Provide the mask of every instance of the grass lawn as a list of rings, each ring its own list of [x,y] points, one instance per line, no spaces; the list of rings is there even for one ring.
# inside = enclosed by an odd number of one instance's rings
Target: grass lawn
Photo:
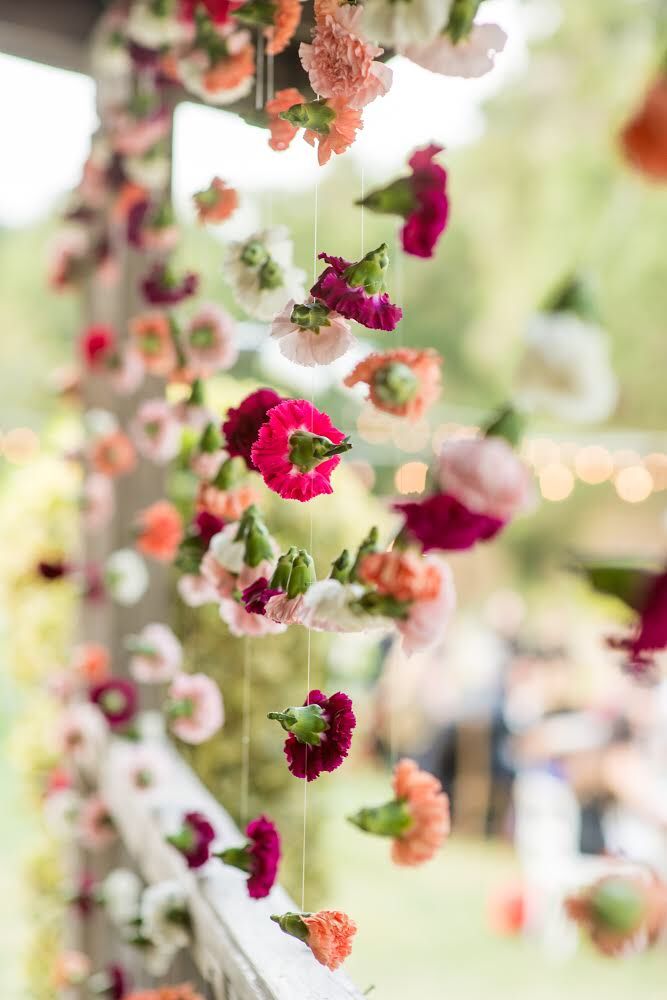
[[[386,780],[380,774],[349,775],[349,781],[330,782],[326,795],[332,815],[324,827],[332,890],[324,903],[347,911],[358,922],[359,930],[347,969],[363,991],[373,985],[372,1000],[556,1000],[589,1000],[597,995],[607,1000],[664,1000],[667,996],[667,956],[664,952],[616,961],[606,960],[583,946],[574,958],[559,962],[547,958],[534,941],[496,936],[488,928],[485,910],[488,891],[511,878],[517,871],[511,851],[506,846],[453,839],[437,860],[416,870],[395,868],[388,859],[388,843],[361,833],[339,817],[363,804],[375,804],[388,797]]]

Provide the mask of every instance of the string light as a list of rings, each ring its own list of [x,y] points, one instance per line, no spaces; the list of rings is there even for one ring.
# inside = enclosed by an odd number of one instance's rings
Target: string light
[[[644,458],[643,463],[645,467],[649,472],[653,480],[653,490],[656,492],[662,490],[667,489],[667,455],[660,453],[651,453]]]
[[[612,456],[615,468],[620,469],[630,466],[637,466],[641,461],[641,457],[638,452],[631,449],[622,449],[614,452]]]
[[[540,471],[539,478],[540,491],[545,499],[556,502],[566,499],[571,493],[574,487],[575,479],[569,468],[560,462],[554,462],[547,465]]]
[[[653,480],[648,470],[642,465],[632,465],[621,469],[614,478],[614,484],[619,497],[629,503],[638,503],[648,498],[653,488]]]
[[[612,476],[614,469],[614,463],[608,450],[600,446],[592,445],[580,449],[576,454],[574,461],[574,466],[577,476],[585,483],[594,485],[604,482]]]
[[[417,493],[422,493],[425,487],[428,464],[421,462],[408,462],[399,467],[396,472],[394,481],[398,492],[402,494]]]

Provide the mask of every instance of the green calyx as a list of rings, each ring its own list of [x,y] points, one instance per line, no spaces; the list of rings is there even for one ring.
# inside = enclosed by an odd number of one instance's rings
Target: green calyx
[[[205,387],[202,379],[196,378],[192,384],[190,394],[187,401],[188,406],[203,406],[205,401]]]
[[[389,262],[389,258],[387,245],[383,243],[379,247],[365,255],[360,261],[351,265],[346,270],[343,276],[345,281],[352,287],[358,287],[362,286],[369,295],[376,295],[386,291],[385,278]]]
[[[348,550],[344,549],[337,559],[333,562],[330,574],[330,578],[342,583],[348,583],[352,566],[352,558]]]
[[[298,939],[303,942],[307,942],[309,937],[309,931],[307,926],[302,917],[309,914],[301,914],[293,912],[288,912],[281,915],[271,915],[270,919],[274,922],[277,923],[283,932]]]
[[[286,111],[280,113],[279,117],[298,128],[303,128],[325,136],[329,134],[331,124],[335,118],[335,111],[325,102],[315,100],[315,101],[294,105]]]
[[[469,37],[473,27],[475,17],[482,0],[454,0],[446,27],[445,32],[455,44]]]
[[[361,597],[351,604],[352,609],[367,614],[394,619],[405,619],[408,614],[408,603],[400,601],[390,595],[382,595],[370,589]]]
[[[195,348],[207,349],[215,345],[215,340],[214,330],[212,326],[205,324],[196,328],[190,332],[189,337],[190,344]]]
[[[376,370],[373,379],[373,387],[378,397],[385,403],[391,406],[399,406],[412,400],[418,393],[420,386],[419,379],[409,366],[399,362],[391,362]]]
[[[245,461],[241,457],[237,456],[232,458],[228,458],[221,466],[212,484],[218,489],[223,490],[230,489],[242,479],[246,471]]]
[[[279,589],[286,592],[288,587],[292,567],[299,550],[295,547],[291,547],[288,551],[280,556],[269,584],[270,588],[275,589]]]
[[[328,307],[318,302],[296,304],[294,307],[290,316],[290,321],[302,330],[307,330],[318,332],[321,327],[327,327],[331,325],[329,319],[329,311]]]
[[[645,915],[646,901],[640,886],[628,879],[609,877],[596,888],[591,899],[591,908],[595,921],[614,931],[622,933],[631,933],[639,927]]]
[[[394,800],[377,807],[364,808],[355,814],[348,817],[348,821],[363,831],[379,836],[400,837],[412,827],[414,821],[404,800]]]
[[[186,824],[177,832],[166,837],[166,841],[178,850],[184,853],[188,852],[194,846],[195,838],[193,830]]]
[[[269,255],[263,244],[257,240],[250,240],[244,247],[241,254],[241,261],[248,266],[256,268],[260,267],[269,259]]]
[[[217,424],[209,422],[200,436],[198,447],[200,452],[211,454],[217,452],[222,448],[223,440],[221,432]]]
[[[378,544],[379,532],[377,526],[373,526],[366,537],[360,545],[357,551],[353,566],[349,574],[349,579],[354,582],[358,580],[358,572],[361,561],[365,555],[378,551]]]
[[[152,657],[156,655],[156,650],[154,646],[148,643],[143,642],[136,636],[127,636],[124,643],[126,650],[136,656]]]
[[[196,204],[203,208],[212,208],[217,206],[220,198],[220,194],[216,187],[212,185],[207,189],[198,192],[194,194],[193,198]]]
[[[259,284],[261,290],[272,290],[281,287],[284,283],[284,273],[282,267],[269,255],[259,270]]]
[[[523,434],[524,424],[524,419],[510,404],[499,412],[486,427],[484,431],[484,437],[499,437],[504,438],[511,446],[516,447],[519,443]]]
[[[292,565],[287,588],[287,595],[289,599],[295,598],[301,594],[305,593],[316,580],[314,562],[307,550],[301,549],[294,560]]]
[[[268,713],[267,718],[280,722],[283,729],[296,737],[299,742],[315,747],[319,746],[321,742],[321,734],[329,729],[329,725],[324,717],[322,707],[317,704],[311,704],[306,706],[292,707],[278,713],[274,712]]]
[[[167,701],[164,707],[164,711],[169,719],[174,720],[184,718],[188,718],[192,716],[194,707],[190,698],[178,700],[171,700]]]
[[[125,709],[127,702],[125,695],[120,691],[112,689],[103,693],[100,699],[103,709],[113,714],[117,714]]]
[[[245,540],[245,550],[244,561],[247,566],[256,567],[262,562],[273,558],[273,549],[267,527],[262,521],[256,521],[252,523]]]
[[[571,312],[586,320],[595,320],[597,315],[593,296],[589,285],[581,276],[573,275],[565,279],[547,298],[543,306],[543,311],[552,313],[565,312]]]
[[[338,444],[334,444],[330,439],[320,435],[316,435],[304,430],[294,431],[289,440],[289,460],[302,473],[310,472],[320,464],[334,456],[342,454],[350,450],[352,446],[348,437]]]
[[[275,0],[250,0],[245,5],[235,12],[234,17],[242,23],[250,25],[267,26],[273,26],[277,7]]]
[[[388,186],[369,193],[366,197],[354,203],[379,214],[385,214],[396,215],[406,219],[415,210],[417,203],[412,184],[409,178],[400,178]]]
[[[220,859],[223,863],[234,867],[247,873],[252,872],[252,859],[247,846],[230,848],[215,853],[214,856]]]

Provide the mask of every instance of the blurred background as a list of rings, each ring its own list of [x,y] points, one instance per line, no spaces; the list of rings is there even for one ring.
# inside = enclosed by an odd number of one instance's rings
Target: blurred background
[[[667,197],[624,166],[615,143],[618,130],[640,100],[655,63],[655,3],[643,0],[582,4],[576,0],[486,0],[484,15],[504,26],[510,40],[494,71],[482,80],[441,80],[398,58],[393,91],[368,109],[365,131],[348,155],[319,172],[310,148],[299,142],[278,157],[267,147],[266,134],[229,113],[183,103],[176,114],[174,200],[186,233],[179,256],[203,275],[203,295],[236,311],[222,276],[223,244],[194,224],[190,198],[217,174],[239,189],[242,208],[224,230],[224,240],[242,237],[271,220],[291,226],[300,267],[312,268],[313,247],[356,259],[362,244],[396,243],[394,223],[369,216],[339,208],[397,175],[413,147],[434,140],[445,145],[452,216],[435,261],[394,257],[389,285],[404,307],[403,344],[436,347],[445,359],[443,396],[427,422],[405,428],[380,421],[339,383],[350,362],[317,372],[317,402],[355,437],[354,458],[338,476],[335,496],[316,503],[314,549],[322,565],[343,546],[352,508],[359,523],[389,525],[385,499],[423,491],[427,469],[444,438],[469,434],[508,397],[528,318],[567,273],[583,270],[592,286],[620,385],[619,407],[607,424],[582,428],[532,421],[522,449],[537,478],[541,505],[493,544],[453,559],[460,606],[443,648],[407,660],[375,639],[355,636],[316,641],[315,681],[352,692],[363,720],[353,755],[339,779],[312,787],[308,874],[311,905],[334,904],[354,915],[361,928],[349,972],[377,1000],[397,1000],[410,990],[424,997],[583,998],[595,990],[614,1000],[632,991],[647,1000],[664,996],[667,957],[655,953],[612,964],[589,951],[563,916],[559,901],[600,854],[643,861],[667,876],[667,688],[641,686],[623,673],[603,640],[623,625],[617,605],[593,596],[568,569],[573,552],[663,559],[667,538],[667,441],[664,378],[667,290],[664,274]],[[54,392],[53,371],[69,363],[82,322],[76,298],[56,298],[46,287],[46,256],[66,194],[76,183],[96,122],[94,84],[85,76],[0,54],[0,590],[2,598],[0,756],[0,996],[12,1000],[49,996],[35,974],[61,922],[58,858],[36,806],[50,754],[41,737],[49,724],[48,677],[65,659],[76,610],[67,582],[44,591],[32,571],[47,547],[69,543],[76,533],[77,476],[63,456],[77,439],[78,413]],[[386,844],[361,835],[342,819],[363,804],[384,801],[391,761],[408,752],[440,776],[452,800],[455,833],[440,858],[418,872],[397,870],[388,880]],[[222,738],[191,753],[194,767],[233,812],[241,676],[237,648],[212,609],[193,612],[174,604],[174,616],[191,660],[219,672],[230,717]],[[215,388],[221,412],[255,385],[269,382],[292,394],[308,387],[256,324],[242,323],[241,382],[221,378]],[[298,828],[300,807],[273,746],[256,742],[252,762],[253,796]],[[284,693],[304,638],[284,636],[257,653],[257,715]],[[279,537],[306,527],[274,501],[267,516]],[[178,467],[170,484],[176,498],[184,488]]]

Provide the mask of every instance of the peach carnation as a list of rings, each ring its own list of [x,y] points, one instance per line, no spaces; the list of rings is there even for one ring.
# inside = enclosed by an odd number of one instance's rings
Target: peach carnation
[[[351,941],[357,930],[356,924],[344,912],[331,910],[324,910],[317,913],[306,915],[302,918],[308,930],[308,944],[318,962],[332,970],[337,969],[351,953],[352,947]]]
[[[317,23],[311,44],[302,43],[299,49],[301,63],[308,74],[313,91],[320,97],[342,99],[349,107],[360,110],[377,97],[387,93],[392,83],[392,70],[376,59],[384,51],[365,39],[361,33],[360,19],[364,16],[362,7],[345,5],[330,13],[325,13]]]
[[[146,371],[155,376],[166,377],[177,367],[178,360],[169,319],[165,313],[154,311],[136,316],[130,321],[129,329],[133,344],[142,360]]]
[[[369,386],[369,398],[376,408],[397,416],[404,416],[413,421],[420,420],[424,413],[440,396],[440,377],[441,359],[439,353],[432,349],[420,350],[409,348],[400,348],[395,350],[372,354],[363,359],[344,380],[345,386],[352,387],[361,382]]]
[[[72,668],[78,680],[86,684],[95,684],[104,680],[109,676],[111,671],[110,667],[111,659],[109,651],[104,645],[93,642],[79,644],[73,651]]]
[[[449,800],[437,778],[428,772],[421,770],[413,760],[406,758],[399,761],[394,769],[393,788],[397,799],[405,803],[412,819],[412,824],[409,829],[394,840],[392,847],[392,859],[397,865],[414,866],[429,860],[433,857],[449,835],[450,829],[450,819]]]
[[[108,477],[113,478],[130,472],[136,464],[136,452],[131,440],[121,431],[115,431],[97,439],[92,446],[90,457],[91,465],[95,471]]]
[[[303,104],[306,98],[295,88],[287,88],[277,92],[273,98],[266,103],[265,110],[268,117],[268,125],[271,135],[269,142],[270,148],[276,151],[283,151],[287,149],[297,134],[298,127],[281,118],[280,114],[299,104]]]
[[[193,197],[199,223],[223,223],[238,209],[239,199],[238,192],[216,176],[212,180],[208,188],[196,193]]]
[[[312,130],[305,130],[304,139],[312,146],[318,145],[318,161],[321,166],[325,165],[334,154],[339,155],[345,152],[354,142],[357,131],[363,128],[361,112],[348,106],[343,99],[334,98],[325,103],[335,112],[335,117],[329,126],[328,132],[323,133]]]
[[[198,512],[205,511],[226,521],[234,521],[239,520],[241,516],[250,506],[258,501],[259,495],[252,487],[243,485],[223,491],[210,483],[200,483],[196,500],[196,508]]]
[[[163,562],[171,562],[175,556],[183,535],[183,527],[181,515],[169,501],[163,500],[155,503],[144,509],[140,514],[138,520],[138,533],[135,546],[144,554]]]
[[[363,582],[375,587],[380,594],[392,596],[398,601],[407,602],[418,600],[427,601],[432,600],[440,593],[441,575],[438,567],[420,557],[416,552],[394,550],[387,552],[369,553],[363,557],[359,569],[359,577]]]
[[[292,39],[301,21],[302,7],[301,0],[277,0],[277,7],[273,16],[273,25],[268,28],[266,32],[268,41],[266,51],[268,55],[277,55],[284,51]]]

